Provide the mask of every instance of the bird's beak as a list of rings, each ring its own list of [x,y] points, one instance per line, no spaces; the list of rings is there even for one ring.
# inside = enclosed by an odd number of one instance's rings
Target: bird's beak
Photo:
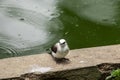
[[[63,43],[61,43],[61,45],[65,44],[65,42]]]
[[[62,43],[65,44],[65,43],[66,42]]]

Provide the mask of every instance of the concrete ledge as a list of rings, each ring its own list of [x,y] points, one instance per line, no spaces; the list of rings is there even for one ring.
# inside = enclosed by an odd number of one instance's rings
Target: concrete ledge
[[[97,65],[104,63],[120,63],[120,45],[113,45],[111,46],[107,46],[99,47],[89,48],[81,49],[71,50],[69,54],[69,55],[65,56],[70,59],[71,62],[68,64],[58,64],[54,61],[50,55],[46,53],[42,54],[26,56],[3,59],[0,60],[0,79],[15,78],[17,79],[18,78],[22,76],[24,76],[28,73],[29,74],[35,73],[36,74],[45,74],[47,72],[51,72],[64,71],[68,71],[76,69],[80,69],[81,70],[82,68],[95,67]],[[95,69],[97,69],[96,67]]]

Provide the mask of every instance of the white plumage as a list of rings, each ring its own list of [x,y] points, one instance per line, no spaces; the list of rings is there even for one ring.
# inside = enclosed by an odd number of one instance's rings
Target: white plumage
[[[51,53],[53,57],[58,58],[65,58],[65,57],[69,52],[69,48],[67,43],[65,39],[60,39],[59,42],[58,42],[53,46],[51,48],[52,53],[51,51]]]

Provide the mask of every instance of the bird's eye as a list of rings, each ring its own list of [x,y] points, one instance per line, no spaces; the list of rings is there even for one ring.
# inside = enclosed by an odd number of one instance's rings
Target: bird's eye
[[[62,44],[66,44],[64,43],[66,42],[62,43]]]

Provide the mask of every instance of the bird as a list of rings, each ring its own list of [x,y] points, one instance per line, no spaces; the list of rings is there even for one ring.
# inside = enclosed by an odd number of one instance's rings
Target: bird
[[[69,49],[70,50],[68,45],[65,39],[60,39],[58,42],[51,47],[51,54],[54,59],[58,61],[59,61],[63,60],[61,61],[66,60],[70,60],[64,57],[69,53]]]

